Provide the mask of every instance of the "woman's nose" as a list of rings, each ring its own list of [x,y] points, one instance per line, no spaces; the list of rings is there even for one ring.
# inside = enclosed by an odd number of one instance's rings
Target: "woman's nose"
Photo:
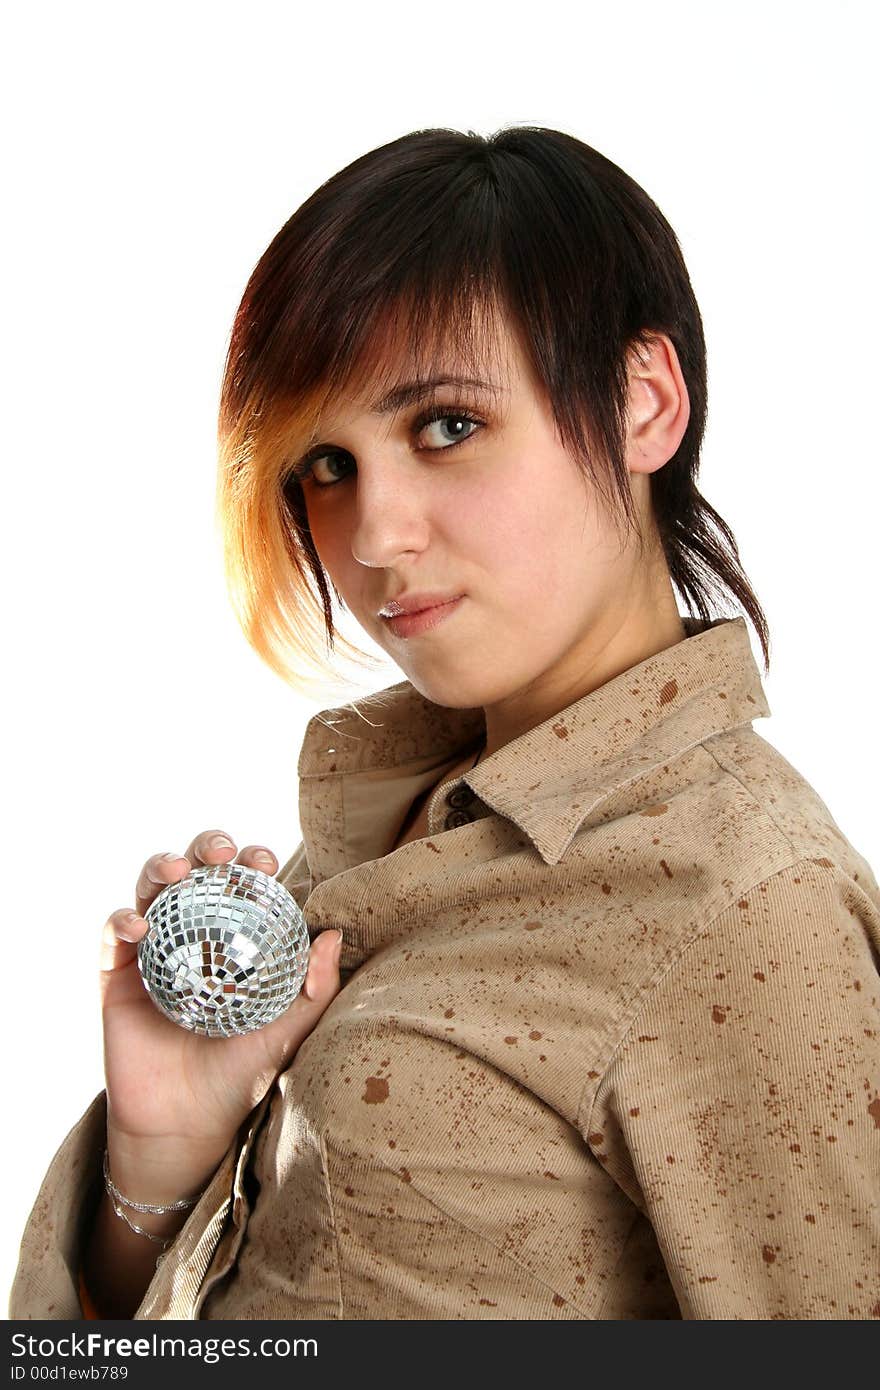
[[[386,567],[392,565],[400,554],[424,549],[429,537],[428,500],[414,476],[414,470],[402,464],[396,466],[385,460],[368,460],[358,466],[356,481],[355,520],[351,542],[352,556],[362,564],[373,567]]]

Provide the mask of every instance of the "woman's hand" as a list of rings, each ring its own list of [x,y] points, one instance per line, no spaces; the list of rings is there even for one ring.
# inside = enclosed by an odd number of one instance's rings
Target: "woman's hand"
[[[322,931],[313,942],[303,989],[284,1014],[262,1029],[232,1038],[210,1038],[187,1031],[160,1014],[144,987],[137,962],[137,944],[148,928],[143,913],[166,886],[185,877],[193,866],[232,862],[237,850],[230,837],[218,831],[206,831],[195,838],[184,855],[154,855],[145,864],[136,885],[136,911],[122,908],[111,915],[104,928],[101,967],[105,1069],[108,1106],[108,1147],[111,1173],[119,1189],[136,1200],[160,1205],[201,1191],[220,1161],[244,1119],[266,1092],[279,1071],[289,1065],[297,1049],[340,989],[338,962],[342,934]],[[274,875],[280,867],[274,855],[261,847],[249,846],[238,855],[238,862]]]

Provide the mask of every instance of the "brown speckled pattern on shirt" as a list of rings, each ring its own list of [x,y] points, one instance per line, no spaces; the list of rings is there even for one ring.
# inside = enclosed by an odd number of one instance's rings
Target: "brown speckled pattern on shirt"
[[[438,708],[405,683],[310,720],[299,757],[301,844],[279,874],[304,908],[311,932],[342,927],[344,988],[256,1112],[158,1270],[137,1317],[373,1319],[859,1319],[880,1316],[880,1050],[878,1044],[880,889],[811,786],[751,725],[770,714],[743,619],[685,620],[688,638],[615,678],[432,793],[427,836],[389,852],[411,802],[481,742],[483,711]],[[101,1097],[58,1152],[28,1225],[11,1306],[14,1317],[76,1316],[76,1237],[47,1238],[48,1212],[81,1207],[87,1189],[68,1164],[94,1177],[103,1112]],[[445,829],[452,786],[472,788],[468,823]]]

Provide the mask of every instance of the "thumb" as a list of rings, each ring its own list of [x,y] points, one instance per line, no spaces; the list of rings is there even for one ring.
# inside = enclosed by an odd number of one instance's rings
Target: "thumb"
[[[285,1013],[253,1036],[261,1038],[274,1072],[289,1066],[299,1046],[312,1030],[340,988],[339,962],[342,944],[342,932],[337,929],[321,931],[311,943],[307,973],[299,994]]]
[[[306,1001],[326,1007],[338,991],[340,983],[339,964],[343,939],[343,934],[340,929],[321,931],[311,943],[308,968],[301,991]]]

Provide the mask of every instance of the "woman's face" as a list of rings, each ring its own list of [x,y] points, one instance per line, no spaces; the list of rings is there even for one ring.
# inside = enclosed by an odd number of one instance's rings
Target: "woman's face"
[[[547,402],[515,338],[505,335],[479,373],[496,391],[442,384],[393,415],[374,415],[365,400],[328,408],[322,422],[318,460],[312,448],[303,488],[310,528],[319,557],[351,613],[425,698],[451,708],[485,707],[510,710],[514,722],[529,727],[580,696],[596,663],[626,623],[630,607],[643,601],[643,580],[630,546],[625,549],[557,435]],[[439,624],[414,636],[397,635],[379,610],[390,600],[425,591],[463,598]],[[443,377],[462,374],[451,353]],[[425,423],[422,417],[429,408],[441,417]],[[410,380],[403,362],[397,379]]]

